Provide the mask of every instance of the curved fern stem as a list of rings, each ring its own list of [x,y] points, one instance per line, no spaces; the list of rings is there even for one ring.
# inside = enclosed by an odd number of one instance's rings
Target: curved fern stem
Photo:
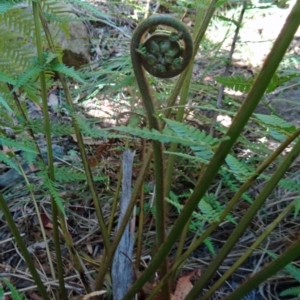
[[[143,36],[143,32],[160,24],[170,26],[176,21],[175,29],[183,30],[188,34],[189,34],[185,26],[175,19],[168,16],[156,15],[142,22],[136,30],[132,39],[131,48],[132,63],[134,70],[143,99],[149,121],[150,127],[159,129],[159,125],[157,120],[154,115],[154,108],[152,96],[144,74],[144,71],[140,62],[140,58],[137,54],[143,55],[140,45],[140,40]],[[97,290],[102,287],[104,278],[117,246],[123,234],[123,229],[127,223],[130,217],[135,204],[135,200],[138,196],[147,170],[149,166],[152,157],[152,153],[150,150],[146,156],[141,170],[137,180],[136,181],[129,206],[125,214],[121,225],[114,239],[107,257],[103,257],[101,263],[101,267],[95,281],[95,286]],[[188,41],[185,51],[186,57],[192,59],[193,47],[192,39],[188,37]],[[172,98],[176,99],[177,96],[179,91],[178,84],[174,88],[177,94],[172,93]],[[187,65],[190,63],[185,60],[185,64]],[[158,193],[157,185],[156,187],[156,193]],[[164,202],[163,196],[161,203]],[[160,168],[161,169],[163,165],[161,163]],[[159,177],[156,176],[157,181]],[[162,148],[160,146],[156,148]],[[163,77],[167,78],[168,76]]]
[[[190,34],[185,25],[176,19],[168,15],[155,15],[141,22],[135,31],[132,37],[131,48],[131,59],[134,72],[146,112],[150,128],[159,131],[161,127],[158,120],[155,115],[155,110],[151,93],[145,74],[144,69],[154,76],[161,78],[170,78],[178,75],[188,66],[193,54],[193,42]],[[157,227],[157,233],[156,238],[157,247],[161,246],[165,240],[166,232],[166,205],[164,199],[165,194],[163,145],[159,142],[153,140],[153,147],[155,166],[156,189],[155,200],[155,216]],[[143,37],[152,30],[162,25],[167,26],[171,29],[168,34],[156,32],[144,41]],[[167,272],[167,260],[165,259],[160,269],[160,275],[163,277]],[[163,291],[165,298],[168,299],[170,294],[167,287]]]

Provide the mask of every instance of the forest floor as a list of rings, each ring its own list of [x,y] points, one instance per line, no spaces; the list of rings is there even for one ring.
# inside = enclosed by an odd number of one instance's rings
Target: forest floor
[[[230,74],[244,74],[252,77],[259,71],[283,24],[290,9],[273,6],[266,9],[259,8],[247,9],[244,15],[243,22],[235,48]],[[88,190],[80,190],[80,198],[77,193],[79,189],[76,185],[73,190],[62,192],[63,196],[70,201],[68,224],[79,252],[87,254],[83,256],[92,274],[98,266],[103,246],[102,240],[97,224],[94,210],[89,201],[90,196]],[[271,93],[264,96],[257,110],[261,113],[275,112],[285,120],[297,126],[300,126],[300,58],[300,29],[299,29],[279,69],[283,75],[298,74],[295,78],[281,86]],[[94,31],[105,37],[97,40],[101,53],[109,58],[111,65],[129,53],[130,36],[135,24],[128,16],[132,14],[132,10],[128,11],[122,4],[111,4],[107,1],[90,0],[89,2],[108,15],[112,12],[114,18],[120,18],[120,27],[116,29],[94,22]],[[95,167],[101,161],[101,167],[109,179],[109,187],[98,186],[102,201],[107,202],[104,206],[105,220],[109,219],[111,206],[108,204],[114,194],[118,176],[121,152],[118,148],[122,142],[118,141],[104,143],[85,140],[85,144],[92,154],[89,159],[90,167]],[[15,218],[23,228],[23,236],[34,245],[41,239],[36,216],[33,209],[26,204],[24,209],[19,207],[29,199],[27,187],[18,187],[11,191],[7,198]],[[117,124],[116,115],[130,107],[122,101],[114,102],[100,91],[95,97],[80,104],[89,115],[99,119],[106,116],[109,122],[105,126]],[[219,18],[214,18],[206,34],[205,39],[219,49],[219,57],[228,58],[233,36],[236,27]],[[266,255],[262,249],[258,249],[253,255],[226,284],[212,300],[216,300],[227,294],[247,276],[261,268],[266,260]],[[265,214],[258,214],[251,225],[249,230],[225,261],[220,271],[225,272],[241,254],[243,249],[250,246],[260,232],[269,223],[264,218]],[[279,299],[278,293],[288,287],[295,285],[295,281],[285,275],[280,274],[249,295],[246,300],[258,300],[263,299],[274,300]],[[299,218],[295,220],[291,216],[278,230],[272,234],[267,242],[271,249],[281,249],[284,245],[297,237]],[[0,244],[1,256],[6,265],[13,265],[17,270],[19,262],[19,254],[11,238],[7,227],[3,221],[0,240],[10,242]],[[186,274],[198,268],[205,268],[212,259],[213,255],[206,247],[194,252],[183,268],[182,274]],[[217,250],[222,246],[234,226],[228,222],[224,222],[221,229],[212,235],[212,240]],[[278,188],[275,198],[269,199],[266,208],[272,218],[282,202],[289,201],[290,194],[285,194]],[[84,289],[73,277],[73,266],[65,246],[63,253],[66,267],[69,271],[68,283],[80,294]],[[193,74],[194,78],[201,77],[209,63],[200,59],[208,54],[202,46],[196,59]],[[214,76],[223,75],[224,65],[215,64],[204,78],[208,85],[216,87]],[[42,265],[37,265],[45,274],[45,279],[50,273],[43,249],[43,245],[39,244],[35,253]],[[49,208],[49,200],[46,205],[41,199],[41,208],[46,207],[43,216],[47,234],[51,238],[51,222],[47,215]],[[241,11],[241,7],[218,12],[227,18],[237,20]],[[19,289],[26,288],[33,283],[31,278],[21,279],[16,276],[14,283]],[[68,139],[65,145],[69,154],[78,151],[74,142]],[[245,95],[225,88],[225,93],[243,100]],[[240,217],[248,208],[247,204],[241,204],[236,211],[236,216]],[[251,192],[255,196],[262,187],[262,183],[258,182]],[[195,16],[191,11],[184,20],[188,26]],[[79,156],[78,153],[71,158],[71,165],[76,165]],[[151,257],[152,249],[145,249],[144,257]],[[299,167],[295,166],[293,176],[298,179]],[[188,178],[181,186],[192,188]],[[153,221],[152,214],[148,211],[147,224]],[[155,236],[155,231],[149,229],[149,240]],[[113,42],[113,46],[103,43],[109,37]],[[231,195],[229,190],[221,190],[224,195]],[[149,5],[153,8],[158,7],[156,2]],[[188,243],[193,239],[193,235],[188,235]],[[125,33],[126,37],[120,38],[120,32]],[[32,293],[32,299],[38,299],[36,294]],[[153,180],[151,174],[147,180]],[[3,262],[0,267],[6,268]],[[138,150],[141,145],[135,145]],[[187,178],[192,174],[187,174]]]

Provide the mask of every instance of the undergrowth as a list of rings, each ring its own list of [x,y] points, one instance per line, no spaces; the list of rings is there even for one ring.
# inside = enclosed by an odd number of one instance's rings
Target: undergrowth
[[[298,218],[300,203],[298,198],[299,186],[296,157],[299,153],[299,128],[282,118],[269,103],[261,102],[272,113],[264,114],[254,111],[261,97],[267,96],[291,80],[299,78],[299,71],[285,68],[289,57],[282,57],[290,43],[299,22],[300,1],[295,4],[295,11],[275,45],[261,70],[254,74],[230,75],[232,56],[224,58],[223,42],[214,45],[204,34],[211,20],[240,28],[244,19],[231,19],[222,14],[225,1],[194,1],[160,2],[159,12],[169,15],[174,12],[179,20],[184,9],[188,31],[193,32],[193,51],[181,41],[179,53],[183,55],[190,49],[192,61],[177,79],[149,75],[143,88],[132,56],[148,53],[139,47],[135,53],[130,52],[130,39],[124,35],[121,55],[108,56],[78,70],[63,64],[63,51],[49,32],[48,22],[68,34],[68,23],[78,20],[78,16],[71,17],[65,3],[76,5],[83,13],[79,20],[92,23],[99,18],[114,29],[123,26],[117,22],[118,13],[104,14],[85,1],[6,1],[0,3],[0,96],[1,113],[0,122],[0,159],[5,169],[0,175],[1,195],[0,199],[1,219],[7,222],[37,288],[33,288],[45,299],[68,299],[88,295],[95,298],[131,299],[137,293],[148,299],[170,299],[173,292],[170,288],[182,274],[189,274],[185,264],[189,260],[194,261],[193,270],[200,268],[203,275],[195,279],[184,299],[216,299],[225,280],[233,287],[224,299],[241,299],[284,267],[299,282],[298,269],[289,264],[296,259],[300,241],[295,237],[290,247],[281,247],[279,253],[271,254],[268,238],[276,236],[276,226],[288,216]],[[115,253],[128,232],[130,217],[137,228],[131,234],[135,254],[126,254],[131,287],[123,287],[123,294],[117,296],[116,276],[111,269]],[[37,217],[35,225],[40,232],[36,239],[45,244],[44,251],[45,262],[41,263],[36,250],[27,251],[32,239],[22,224],[33,220],[28,216],[12,215],[9,210],[15,210],[20,203],[24,211],[29,207]],[[135,150],[135,156],[131,169],[133,178],[125,209],[120,209],[119,198],[126,197],[123,184],[127,178],[121,161],[126,149]],[[261,258],[267,250],[274,260],[260,270],[248,270],[247,275],[251,275],[241,287],[236,287],[246,277],[237,267],[246,268],[248,260]],[[148,10],[141,4],[122,3],[129,13],[128,18],[137,26],[143,17],[150,12],[154,15],[155,5],[151,3]],[[30,298],[30,292],[19,293],[7,279],[3,279],[4,284],[0,291],[1,298],[7,286],[14,299]],[[57,107],[48,106],[47,94],[55,85],[62,101]],[[91,103],[104,112],[110,104],[114,109],[105,116],[96,118],[89,115],[88,107]],[[80,289],[65,288],[71,274],[76,274]],[[147,34],[154,37],[156,30],[165,35],[171,30],[156,25],[151,27]],[[237,12],[253,8],[254,4],[242,3],[235,8]],[[299,287],[282,291],[281,296],[299,294]],[[246,99],[224,93],[224,89],[245,94]],[[11,184],[1,183],[3,176],[13,176]],[[230,251],[241,253],[233,262],[228,255]],[[198,254],[209,257],[205,263],[194,258]],[[14,196],[27,198],[17,203],[9,203]],[[37,271],[42,272],[47,264],[50,269],[42,279]],[[290,195],[288,201],[281,203],[279,198],[285,193]],[[43,282],[56,281],[56,285],[46,289]],[[238,239],[251,236],[245,246]],[[215,72],[221,66],[228,69],[225,73]],[[285,232],[289,232],[289,223],[284,223]],[[168,62],[167,68],[178,68]],[[37,115],[32,114],[34,106],[38,111]],[[228,264],[226,270],[222,269],[222,263]],[[262,246],[262,252],[252,253]],[[2,260],[6,263],[7,256],[3,254]],[[134,264],[134,275],[129,271]],[[272,201],[280,204],[272,207]]]

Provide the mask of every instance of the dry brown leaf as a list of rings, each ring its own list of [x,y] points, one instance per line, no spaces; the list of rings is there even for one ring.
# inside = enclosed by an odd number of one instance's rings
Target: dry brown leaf
[[[196,275],[200,276],[200,272],[199,270],[195,270],[188,275],[187,275],[180,278],[179,279],[177,283],[174,295],[171,295],[171,300],[184,300],[190,291],[193,287],[192,283],[190,281],[193,276]]]

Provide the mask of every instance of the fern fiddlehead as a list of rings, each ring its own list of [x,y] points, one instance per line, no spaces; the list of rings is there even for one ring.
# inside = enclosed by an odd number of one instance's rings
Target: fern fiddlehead
[[[159,130],[158,125],[154,120],[154,108],[151,94],[143,68],[152,75],[161,78],[170,78],[179,75],[188,65],[192,57],[193,51],[193,43],[192,38],[187,28],[183,23],[168,15],[155,15],[141,22],[135,30],[132,37],[131,46],[131,57],[133,69],[148,117],[150,126],[151,127]],[[166,32],[160,29],[161,25],[171,29]],[[150,33],[154,30],[153,34]]]
[[[155,110],[152,97],[145,73],[144,69],[153,76],[160,78],[169,78],[177,76],[188,66],[193,54],[193,43],[192,38],[186,26],[176,19],[168,15],[156,15],[148,18],[140,23],[133,33],[130,50],[133,69],[142,98],[147,115],[150,128],[160,131],[159,122],[155,115]],[[155,196],[156,224],[157,229],[156,242],[158,248],[165,241],[166,225],[166,212],[164,198],[164,172],[163,149],[162,144],[157,141],[153,141],[153,146],[155,169],[155,174],[156,192]],[[167,260],[165,260],[160,269],[160,276],[163,277],[167,272]],[[162,291],[163,298],[168,299],[170,292],[167,285]],[[162,27],[168,28],[162,30]]]

